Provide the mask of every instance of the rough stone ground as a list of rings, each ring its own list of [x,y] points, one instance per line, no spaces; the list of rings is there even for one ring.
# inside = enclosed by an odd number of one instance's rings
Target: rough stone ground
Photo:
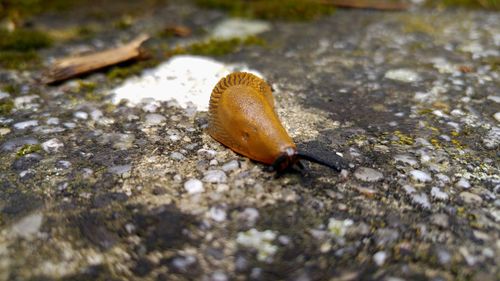
[[[499,280],[500,225],[499,172],[500,112],[500,76],[498,65],[500,42],[500,21],[498,12],[456,10],[434,11],[419,9],[397,13],[340,9],[332,15],[309,23],[273,23],[271,30],[261,35],[267,42],[267,47],[248,46],[216,59],[228,63],[242,63],[262,73],[274,86],[277,110],[286,127],[300,147],[323,154],[341,152],[355,167],[339,173],[311,164],[304,173],[289,173],[279,177],[265,171],[264,166],[239,156],[212,140],[205,132],[207,113],[177,108],[173,102],[149,103],[132,107],[110,104],[109,90],[120,82],[110,81],[101,72],[79,80],[96,83],[95,94],[76,79],[50,88],[37,82],[40,73],[0,70],[0,83],[17,91],[2,91],[0,98],[14,101],[14,112],[0,118],[0,280],[397,280]],[[47,60],[80,49],[92,49],[113,44],[170,22],[187,24],[195,29],[210,28],[227,16],[222,13],[174,3],[139,20],[127,31],[99,34],[95,39],[66,43],[44,51]],[[17,151],[27,143],[36,151],[23,156]]]

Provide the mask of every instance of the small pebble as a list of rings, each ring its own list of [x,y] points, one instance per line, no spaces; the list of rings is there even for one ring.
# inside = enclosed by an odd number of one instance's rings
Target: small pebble
[[[227,179],[227,177],[225,173],[221,170],[210,170],[206,172],[205,171],[203,179],[204,182],[213,183],[226,183]]]
[[[215,271],[211,276],[210,281],[227,281],[229,280],[226,274],[222,271]]]
[[[2,91],[0,89],[0,100],[2,100],[2,99],[10,97],[10,94]]]
[[[418,161],[413,157],[409,155],[404,154],[400,154],[393,157],[396,162],[400,162],[411,166],[414,166],[418,164]]]
[[[465,191],[459,194],[460,197],[465,203],[470,204],[481,204],[483,200],[482,199],[480,196],[469,192],[465,192]]]
[[[449,197],[448,194],[442,191],[437,187],[432,187],[431,191],[431,195],[434,199],[442,201],[447,201]]]
[[[0,128],[0,136],[3,136],[8,134],[12,131],[8,128]]]
[[[366,167],[360,167],[354,172],[354,176],[358,179],[362,181],[369,182],[374,182],[382,180],[384,177],[382,173],[374,169]]]
[[[192,256],[181,256],[179,257],[175,257],[172,262],[172,266],[173,266],[178,270],[182,272],[186,272],[188,271],[190,266],[196,263],[196,257]]]
[[[199,149],[197,152],[197,154],[201,157],[206,158],[204,159],[210,160],[216,157],[217,152],[213,150],[203,149]]]
[[[50,153],[55,153],[59,151],[60,149],[64,147],[64,145],[61,141],[56,138],[53,138],[41,144],[42,147],[45,152]]]
[[[126,165],[119,165],[113,166],[109,168],[108,169],[109,172],[115,174],[119,175],[123,175],[127,173],[131,170],[132,166],[133,165],[128,164]]]
[[[431,216],[430,220],[432,224],[443,228],[448,228],[449,224],[449,219],[448,215],[441,213],[439,214],[435,214]]]
[[[227,214],[225,210],[221,207],[212,207],[209,211],[210,218],[218,222],[222,222],[226,220]]]
[[[422,171],[418,170],[412,170],[411,172],[410,170],[410,175],[413,180],[420,182],[428,182],[432,180],[431,176],[428,174]]]
[[[493,116],[496,120],[498,122],[500,122],[500,112],[496,112]]]
[[[151,113],[153,114],[147,114],[145,117],[145,124],[151,126],[158,125],[164,122],[165,122],[166,118],[163,116],[159,114]]]
[[[194,194],[204,192],[203,182],[197,179],[190,179],[184,183],[184,189],[190,194]]]
[[[83,120],[87,120],[88,118],[88,113],[82,111],[78,111],[73,114],[75,118]]]
[[[456,184],[457,187],[460,188],[465,189],[469,189],[471,186],[468,180],[464,178],[460,178],[460,179]]]
[[[385,262],[387,258],[387,253],[384,251],[380,251],[374,254],[376,255],[373,256],[373,260],[377,266],[382,266]]]
[[[72,164],[71,163],[71,162],[64,160],[60,160],[56,162],[56,168],[62,169],[66,169],[70,168]]]
[[[239,168],[239,162],[237,160],[233,160],[231,161],[226,163],[222,166],[222,170],[225,172],[229,172],[235,170]]]
[[[415,82],[420,80],[421,79],[419,75],[414,71],[407,69],[397,69],[393,70],[390,70],[386,72],[384,77],[389,79],[407,83]]]
[[[26,129],[30,127],[38,126],[38,121],[36,120],[31,120],[27,121],[19,122],[13,125],[14,128],[20,130]]]
[[[41,213],[34,213],[23,218],[12,226],[12,234],[16,235],[16,236],[28,239],[30,238],[38,232],[42,224],[43,220],[43,214]]]
[[[59,125],[60,121],[59,118],[54,117],[50,117],[52,118],[48,118],[46,121],[46,124],[49,125]]]
[[[430,209],[431,207],[431,205],[426,194],[424,193],[414,193],[416,194],[412,194],[411,198],[413,203],[425,209]]]
[[[171,158],[175,160],[179,160],[180,161],[185,159],[185,156],[182,154],[178,152],[173,152],[170,154],[170,158]]]

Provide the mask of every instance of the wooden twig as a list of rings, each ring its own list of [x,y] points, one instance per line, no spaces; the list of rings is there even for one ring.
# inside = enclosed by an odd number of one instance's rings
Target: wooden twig
[[[44,76],[43,82],[49,84],[63,81],[75,77],[93,72],[101,69],[107,67],[135,59],[145,58],[147,56],[141,48],[142,43],[149,39],[148,35],[143,34],[127,44],[114,48],[86,55],[75,57],[64,58],[57,61],[47,70]]]

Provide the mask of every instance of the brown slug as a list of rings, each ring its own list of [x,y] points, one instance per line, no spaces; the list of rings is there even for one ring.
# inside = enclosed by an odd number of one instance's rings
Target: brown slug
[[[274,103],[271,87],[262,79],[250,73],[242,72],[234,72],[221,79],[214,88],[211,94],[209,108],[208,132],[213,138],[237,153],[256,161],[270,165],[275,170],[280,172],[296,164],[303,167],[299,160],[304,159],[324,165],[339,171],[342,167],[342,159],[339,155],[330,163],[320,160],[313,156],[299,153],[296,145],[281,123],[274,109]]]

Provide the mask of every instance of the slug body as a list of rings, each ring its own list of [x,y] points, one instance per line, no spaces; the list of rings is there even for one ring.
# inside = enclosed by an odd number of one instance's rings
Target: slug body
[[[283,170],[298,162],[296,145],[283,127],[274,109],[274,102],[271,87],[262,79],[252,74],[243,72],[236,72],[228,75],[220,80],[213,90],[210,99],[208,132],[213,138],[234,151],[253,160],[273,166],[276,170]]]

